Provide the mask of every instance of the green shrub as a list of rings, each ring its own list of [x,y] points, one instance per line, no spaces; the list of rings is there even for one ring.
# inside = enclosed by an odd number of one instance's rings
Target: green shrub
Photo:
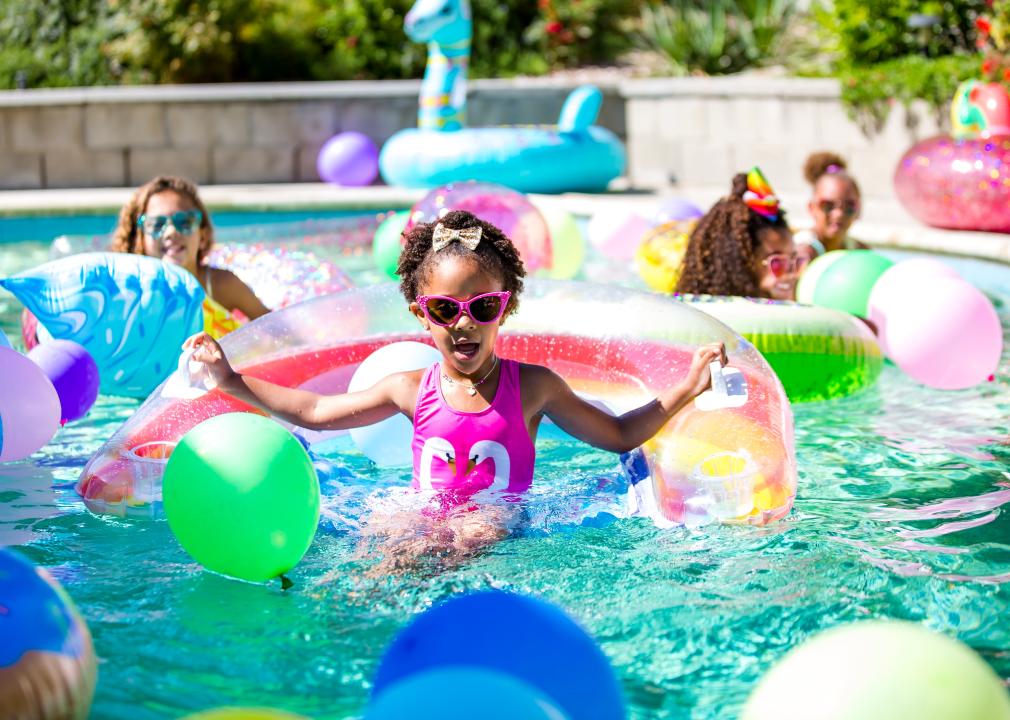
[[[549,67],[569,67],[612,60],[633,47],[635,27],[641,2],[637,0],[538,0],[540,12],[533,17],[524,34],[525,43],[538,49]]]
[[[426,64],[426,47],[409,41],[403,31],[403,18],[413,3],[409,0],[117,0],[0,0],[0,86],[15,87],[19,81],[28,87],[128,83],[376,79],[420,77]],[[637,15],[639,0],[481,0],[472,0],[475,34],[470,74],[476,77],[542,74],[553,68],[611,59],[630,47],[629,18]]]
[[[938,58],[926,58],[915,54],[869,66],[852,68],[840,72],[839,77],[842,90],[842,99],[853,117],[867,133],[878,131],[883,125],[894,101],[909,107],[916,100],[925,100],[933,109],[941,125],[946,124],[947,105],[961,80],[972,76],[978,67],[978,57],[965,55],[954,55]]]
[[[65,0],[60,3],[17,0],[0,0],[0,86],[4,88],[70,86],[110,84],[117,81],[116,68],[104,54],[104,45],[113,32],[109,24],[111,13],[107,3],[100,0]]]
[[[977,34],[975,20],[987,10],[987,0],[836,0],[816,8],[815,15],[826,31],[825,38],[833,38],[843,66],[849,67],[869,65],[910,55],[933,57],[975,53]]]
[[[777,47],[795,11],[795,0],[651,0],[641,10],[642,33],[645,44],[664,54],[675,74],[703,73],[708,74],[724,74],[736,72],[777,59]]]
[[[946,108],[959,82],[977,75],[982,61],[978,48],[980,40],[977,22],[988,10],[986,0],[834,0],[816,8],[814,14],[822,29],[822,36],[832,43],[827,49],[836,55],[836,67],[842,86],[842,98],[854,118],[869,132],[881,128],[894,101],[910,106],[915,99],[922,99],[932,106],[941,122],[945,124]]]

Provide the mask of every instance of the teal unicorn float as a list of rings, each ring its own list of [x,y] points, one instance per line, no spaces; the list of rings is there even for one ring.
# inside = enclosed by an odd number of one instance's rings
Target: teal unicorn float
[[[378,159],[382,176],[388,184],[412,187],[432,187],[458,181],[471,180],[496,183],[524,192],[601,191],[625,170],[625,151],[619,139],[607,129],[594,125],[602,103],[602,93],[594,86],[581,86],[568,95],[557,125],[466,128],[466,83],[472,36],[472,18],[468,0],[417,0],[405,18],[405,30],[411,41],[428,43],[428,59],[420,97],[417,128],[402,130],[388,140]]]

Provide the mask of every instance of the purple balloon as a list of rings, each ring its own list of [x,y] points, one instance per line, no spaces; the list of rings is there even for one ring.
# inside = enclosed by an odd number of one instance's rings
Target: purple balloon
[[[663,201],[658,208],[652,218],[652,225],[656,226],[676,221],[688,220],[702,217],[704,214],[702,210],[688,200],[678,197],[673,197]]]
[[[357,132],[343,132],[333,137],[324,144],[317,157],[317,171],[321,179],[330,183],[343,186],[368,186],[378,177],[378,148],[368,136]]]
[[[28,357],[38,365],[53,384],[59,397],[61,408],[61,425],[80,418],[88,412],[97,398],[99,389],[99,372],[95,361],[85,348],[74,341],[55,339],[37,346],[28,353]]]

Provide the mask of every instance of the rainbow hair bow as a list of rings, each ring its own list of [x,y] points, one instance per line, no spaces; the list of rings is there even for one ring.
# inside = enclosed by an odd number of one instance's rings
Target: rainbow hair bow
[[[753,211],[767,218],[773,222],[779,218],[779,200],[774,194],[770,185],[759,168],[753,167],[747,174],[747,189],[742,198],[745,204]]]

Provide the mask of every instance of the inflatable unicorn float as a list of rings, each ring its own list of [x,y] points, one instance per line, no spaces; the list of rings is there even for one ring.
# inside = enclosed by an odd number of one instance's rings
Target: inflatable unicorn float
[[[417,128],[405,129],[390,137],[380,153],[379,164],[383,178],[389,184],[413,187],[432,187],[468,179],[496,183],[524,192],[604,191],[610,181],[624,172],[625,152],[620,140],[608,129],[594,125],[602,103],[602,93],[594,86],[580,86],[568,96],[556,125],[465,128],[467,71],[471,49],[472,19],[468,0],[417,0],[405,18],[405,30],[411,41],[428,43],[428,58],[420,96]]]

